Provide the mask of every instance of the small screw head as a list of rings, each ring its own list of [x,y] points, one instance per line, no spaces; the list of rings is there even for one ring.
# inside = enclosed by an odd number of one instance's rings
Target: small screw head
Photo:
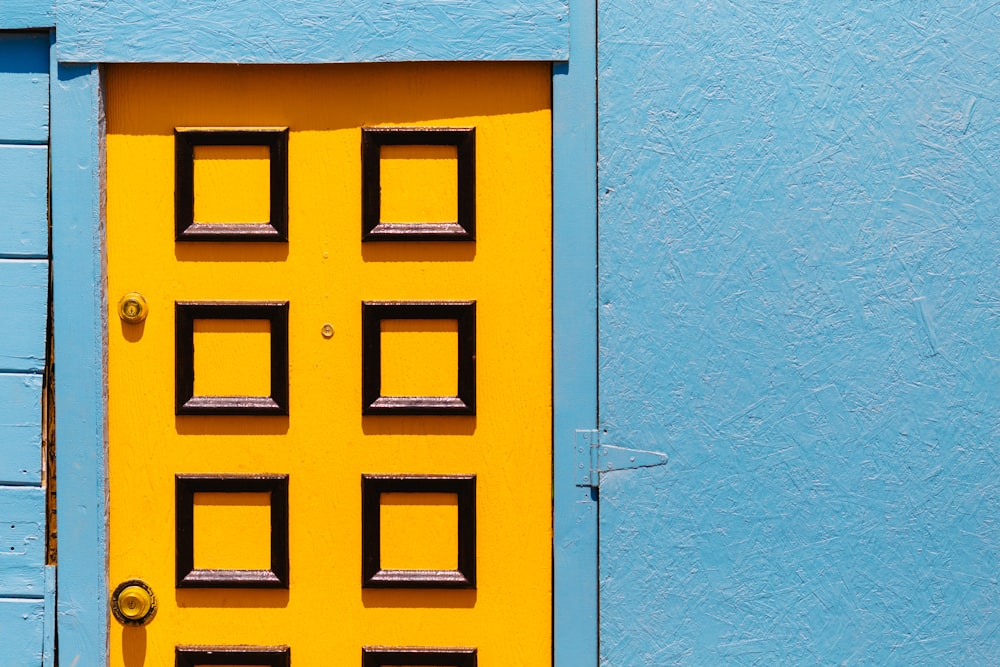
[[[325,323],[322,327],[321,332],[322,336],[327,339],[332,338],[334,334],[334,329],[331,323]]]

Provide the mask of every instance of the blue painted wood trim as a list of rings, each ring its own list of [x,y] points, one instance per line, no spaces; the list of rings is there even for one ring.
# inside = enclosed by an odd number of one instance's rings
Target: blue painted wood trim
[[[596,81],[596,0],[572,0],[571,62],[554,65],[553,87],[554,331],[554,663],[556,667],[596,667],[598,660],[598,507],[590,489],[575,486],[575,430],[597,427],[597,324]]]
[[[42,377],[38,374],[0,374],[0,448],[4,452],[0,458],[0,485],[41,485],[41,405]]]
[[[0,5],[0,29],[15,29],[48,28],[54,26],[54,0],[4,0]]]
[[[314,0],[288,0],[278,3],[267,0],[144,0],[57,0],[58,59],[62,62],[193,62],[300,63],[443,60],[565,60],[568,56],[569,23],[567,0],[347,0],[321,3]]]
[[[59,65],[52,87],[52,232],[55,357],[58,361],[56,397],[59,440],[57,513],[59,517],[58,624],[60,663],[67,665],[105,665],[107,653],[106,559],[104,389],[105,362],[103,330],[104,309],[101,214],[102,173],[100,139],[102,135],[99,68],[89,65]]]

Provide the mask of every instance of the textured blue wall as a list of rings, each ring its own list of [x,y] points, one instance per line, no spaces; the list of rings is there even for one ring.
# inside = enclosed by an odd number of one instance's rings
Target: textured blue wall
[[[669,452],[668,467],[606,475],[601,494],[602,655],[607,666],[761,664],[998,664],[1000,657],[1000,76],[1000,5],[946,0],[787,2],[603,0],[599,13],[600,411],[609,442]]]

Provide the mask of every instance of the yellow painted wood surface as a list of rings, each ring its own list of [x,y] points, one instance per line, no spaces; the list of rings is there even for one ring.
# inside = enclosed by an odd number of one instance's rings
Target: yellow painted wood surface
[[[458,567],[458,500],[456,494],[432,493],[421,494],[405,493],[381,493],[380,505],[381,535],[380,562],[383,569],[430,569],[453,570]]]
[[[458,328],[456,320],[394,320],[389,319],[381,321],[381,393],[386,396],[456,396],[458,391]]]
[[[270,554],[269,543],[271,530],[270,493],[194,493],[194,567],[200,569],[268,569],[270,565]]]
[[[476,646],[482,667],[542,666],[551,662],[551,557],[550,72],[546,64],[387,64],[301,67],[209,66],[110,66],[107,71],[107,196],[109,351],[110,582],[138,576],[151,583],[161,602],[157,617],[145,629],[124,629],[113,621],[110,648],[114,667],[168,667],[176,644],[289,644],[297,665],[357,665],[364,645]],[[473,243],[361,243],[360,127],[378,125],[475,126],[477,146],[477,241]],[[287,126],[289,130],[289,243],[175,243],[173,239],[173,128],[180,126]],[[291,587],[287,590],[187,590],[174,588],[174,473],[289,473]],[[286,417],[175,416],[173,388],[173,303],[179,300],[289,300],[290,415]],[[468,299],[477,301],[477,416],[361,417],[361,301]],[[362,590],[361,585],[361,474],[477,474],[478,589],[474,590]],[[216,374],[223,387],[260,386],[259,374],[236,372],[221,352],[207,355],[198,373]],[[134,290],[146,295],[151,313],[143,325],[123,325],[113,309],[122,293]],[[438,352],[386,372],[399,387],[419,386]],[[389,332],[389,348],[411,350],[448,332]],[[220,170],[218,202],[241,190],[243,183],[228,184]],[[447,546],[416,554],[418,559],[440,560]],[[222,548],[237,527],[213,537]],[[412,520],[449,523],[435,512],[422,518]],[[247,341],[246,365],[260,356]],[[328,339],[321,332],[328,322],[336,332]],[[446,392],[443,382],[424,389]]]
[[[194,184],[194,223],[251,223],[268,221],[270,214],[270,190],[269,149],[264,146],[195,146],[193,170]]]
[[[457,149],[453,146],[402,146],[386,145],[380,149],[381,222],[396,223],[417,222],[455,222],[458,216],[457,197],[458,168]]]
[[[194,353],[194,396],[269,396],[271,387],[270,366],[270,322],[263,320],[195,319],[193,325]]]

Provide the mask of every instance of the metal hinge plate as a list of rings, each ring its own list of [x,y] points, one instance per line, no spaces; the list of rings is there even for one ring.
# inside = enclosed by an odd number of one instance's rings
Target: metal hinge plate
[[[604,431],[595,430],[577,430],[575,439],[576,461],[576,486],[596,488],[600,486],[600,475],[611,471],[665,465],[668,459],[667,455],[659,452],[626,448],[615,445],[603,444],[601,440]]]

